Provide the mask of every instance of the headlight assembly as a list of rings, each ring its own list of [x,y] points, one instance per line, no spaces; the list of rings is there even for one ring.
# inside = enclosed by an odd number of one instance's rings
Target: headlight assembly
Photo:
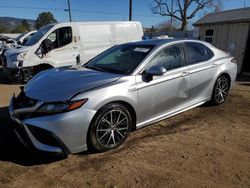
[[[44,103],[36,112],[38,113],[53,114],[65,112],[71,111],[79,108],[84,104],[86,103],[88,99],[83,99],[81,100],[65,102],[51,103]]]
[[[23,60],[27,53],[28,52],[22,52],[24,53],[19,53],[11,55],[10,57],[10,61],[16,61]]]

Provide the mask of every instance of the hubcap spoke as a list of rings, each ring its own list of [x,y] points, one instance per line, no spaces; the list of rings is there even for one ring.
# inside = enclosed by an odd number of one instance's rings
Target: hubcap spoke
[[[103,118],[101,119],[110,125],[111,125],[113,124],[106,119],[107,118]]]
[[[106,144],[106,148],[107,147],[111,139],[112,135],[112,133],[111,133],[108,140]]]
[[[108,131],[104,133],[101,137],[100,139],[99,137],[99,141],[100,141],[111,131]]]
[[[116,123],[117,125],[120,119],[121,113],[120,111],[117,119]]]
[[[116,131],[123,139],[124,137],[118,129]]]
[[[111,133],[114,146],[116,145],[114,133],[113,129]]]
[[[122,120],[117,123],[117,125],[119,125],[125,120],[127,120],[127,117],[123,118]]]

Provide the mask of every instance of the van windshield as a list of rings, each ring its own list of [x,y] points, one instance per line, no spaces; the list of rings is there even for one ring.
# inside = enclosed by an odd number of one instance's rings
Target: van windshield
[[[24,45],[27,46],[31,46],[35,44],[49,31],[54,25],[48,25],[41,27],[35,34],[26,41]]]

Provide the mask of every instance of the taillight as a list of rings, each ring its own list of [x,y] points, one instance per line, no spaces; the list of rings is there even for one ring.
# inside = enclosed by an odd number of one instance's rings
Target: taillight
[[[237,62],[236,58],[232,58],[231,61],[233,63],[237,64]]]

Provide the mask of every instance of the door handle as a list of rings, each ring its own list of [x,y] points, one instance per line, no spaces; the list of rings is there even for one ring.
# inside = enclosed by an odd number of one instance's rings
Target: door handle
[[[218,65],[215,63],[214,62],[211,66],[211,68],[216,67]]]
[[[180,76],[182,77],[187,76],[191,73],[189,72],[183,72]]]

